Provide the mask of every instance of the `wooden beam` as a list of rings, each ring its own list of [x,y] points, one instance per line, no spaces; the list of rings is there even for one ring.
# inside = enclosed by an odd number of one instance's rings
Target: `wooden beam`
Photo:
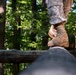
[[[32,62],[38,57],[47,51],[48,50],[35,50],[31,51],[27,50],[29,51],[25,51],[13,50],[0,50],[0,63],[28,63]],[[76,56],[76,52],[70,52],[75,56]]]
[[[37,50],[33,51],[26,51],[12,50],[0,50],[0,62],[3,63],[22,63],[27,62],[25,63],[29,62],[33,62],[37,57],[41,55],[45,52],[47,51],[37,51],[39,50],[35,51]]]

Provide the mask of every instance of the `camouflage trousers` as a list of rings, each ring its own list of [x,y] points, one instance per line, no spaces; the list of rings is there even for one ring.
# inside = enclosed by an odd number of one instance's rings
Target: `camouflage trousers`
[[[73,1],[74,0],[46,0],[47,7],[50,20],[50,24],[54,25],[62,22],[66,22],[68,17],[68,14],[71,8]]]

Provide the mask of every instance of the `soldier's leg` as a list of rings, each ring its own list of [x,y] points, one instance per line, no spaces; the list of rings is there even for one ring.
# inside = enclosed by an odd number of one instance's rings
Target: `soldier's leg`
[[[48,46],[57,46],[68,47],[69,45],[68,41],[68,37],[65,29],[65,25],[64,25],[67,20],[67,18],[65,16],[63,8],[64,10],[63,5],[63,4],[59,5],[55,5],[49,8],[48,10],[50,18],[50,23],[54,25],[54,27],[57,31],[57,36],[53,38],[49,43],[48,41]]]
[[[57,31],[57,35],[58,36],[54,37],[53,38],[49,43],[48,41],[48,46],[57,46],[68,47],[69,45],[68,41],[68,37],[65,29],[65,23],[67,20],[68,14],[70,10],[71,6],[73,2],[73,0],[60,0],[55,0],[55,4],[54,4],[54,0],[47,0],[48,5],[47,8],[48,6],[48,11],[50,19],[50,24],[54,25],[54,29]],[[58,1],[60,2],[59,4]],[[52,2],[53,4],[51,4]],[[50,31],[49,33],[51,33]],[[51,5],[52,5],[52,6],[51,7]],[[50,35],[49,34],[49,36],[50,36]],[[57,2],[56,2],[56,1],[57,1]]]
[[[73,3],[73,0],[63,0],[63,6],[64,10],[63,8],[66,19],[67,17],[68,19],[68,15],[70,11],[71,7]]]
[[[59,5],[57,6],[53,6],[50,8],[48,8],[48,13],[50,18],[50,22],[51,26],[49,30],[48,35],[52,38],[56,36],[57,32],[55,31],[57,31],[54,27],[55,25],[62,22],[67,20],[65,17],[64,13],[62,9],[63,9],[63,5]]]
[[[66,20],[64,17],[64,15],[62,13],[63,17],[62,16],[60,17],[59,11],[60,13],[59,8],[59,6],[63,6],[63,0],[46,0],[47,7],[50,20],[51,27],[50,28],[48,34],[51,38],[55,37],[57,33],[56,34],[56,30],[53,25],[61,22]]]

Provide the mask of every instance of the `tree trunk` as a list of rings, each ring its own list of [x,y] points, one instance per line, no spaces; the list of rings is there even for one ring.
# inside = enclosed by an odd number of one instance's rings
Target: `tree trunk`
[[[1,4],[0,7],[2,7],[3,8],[3,13],[0,14],[0,49],[4,49],[4,35],[5,35],[5,11],[6,11],[6,0],[1,0],[0,3]],[[0,75],[4,75],[3,64],[2,63],[0,63]],[[3,13],[4,13],[4,14]]]
[[[21,29],[19,28],[16,27],[18,26],[14,26],[14,49],[20,50],[20,46],[21,38],[20,39],[21,35]],[[19,27],[21,24],[21,20],[20,16],[16,16],[19,18],[15,18],[15,22],[17,19],[17,23]]]
[[[33,17],[32,24],[30,25],[32,25],[30,38],[32,42],[35,42],[36,41],[36,37],[35,39],[36,35],[36,30],[35,32],[36,28],[36,11],[37,13],[36,4],[36,0],[32,0],[32,9]],[[31,50],[35,50],[37,49],[32,47]]]
[[[47,20],[49,19],[47,17],[45,18],[46,17],[42,18],[42,29],[46,34],[47,35],[43,35],[42,40],[42,49],[44,50],[48,49],[47,45],[48,41],[48,26],[49,22]],[[42,13],[44,13],[45,11],[45,14],[41,14],[44,16],[48,16],[46,14],[46,11],[45,7],[42,7]],[[45,0],[43,0],[42,4],[46,5],[45,4]]]
[[[13,45],[14,49],[20,50],[20,40],[19,37],[20,39],[20,34],[21,30],[19,27],[18,29],[16,25],[20,25],[19,26],[21,25],[21,20],[19,15],[15,14],[16,15],[13,15],[15,19],[14,25],[15,23],[14,28],[14,36]],[[17,75],[19,71],[19,63],[13,63],[14,65],[14,75]],[[16,12],[16,8],[17,0],[12,0],[12,12]]]
[[[0,62],[3,63],[15,63],[13,64],[18,63],[31,63],[32,62],[37,58],[45,53],[47,53],[48,50],[31,50],[33,51],[29,50],[25,51],[15,50],[0,50]],[[70,52],[70,53],[74,55],[76,58],[76,52],[73,51],[76,50],[76,49],[75,49]],[[57,48],[59,48],[58,46]],[[51,49],[51,48],[50,47],[50,49]],[[56,48],[55,47],[55,49],[56,49]],[[2,57],[2,55],[3,55],[3,56]]]
[[[45,8],[46,8],[46,2],[45,1],[47,0],[42,0],[42,7]]]
[[[1,2],[1,6],[0,7],[3,7],[4,12],[0,14],[0,49],[4,49],[4,41],[5,29],[5,14],[6,4],[6,0],[2,0]],[[4,14],[3,15],[3,13],[4,13]]]

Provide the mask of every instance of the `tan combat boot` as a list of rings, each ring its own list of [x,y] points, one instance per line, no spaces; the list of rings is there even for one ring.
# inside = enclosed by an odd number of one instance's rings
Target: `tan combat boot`
[[[52,46],[50,47],[55,46],[59,46],[67,48],[69,46],[68,37],[67,33],[66,32],[64,23],[60,23],[60,24],[55,26],[56,31],[57,29],[57,33],[56,37],[55,37],[50,41],[48,42],[48,46]]]
[[[57,32],[55,28],[54,29],[54,25],[51,25],[50,29],[49,30],[48,35],[52,38],[54,38],[57,34]]]

